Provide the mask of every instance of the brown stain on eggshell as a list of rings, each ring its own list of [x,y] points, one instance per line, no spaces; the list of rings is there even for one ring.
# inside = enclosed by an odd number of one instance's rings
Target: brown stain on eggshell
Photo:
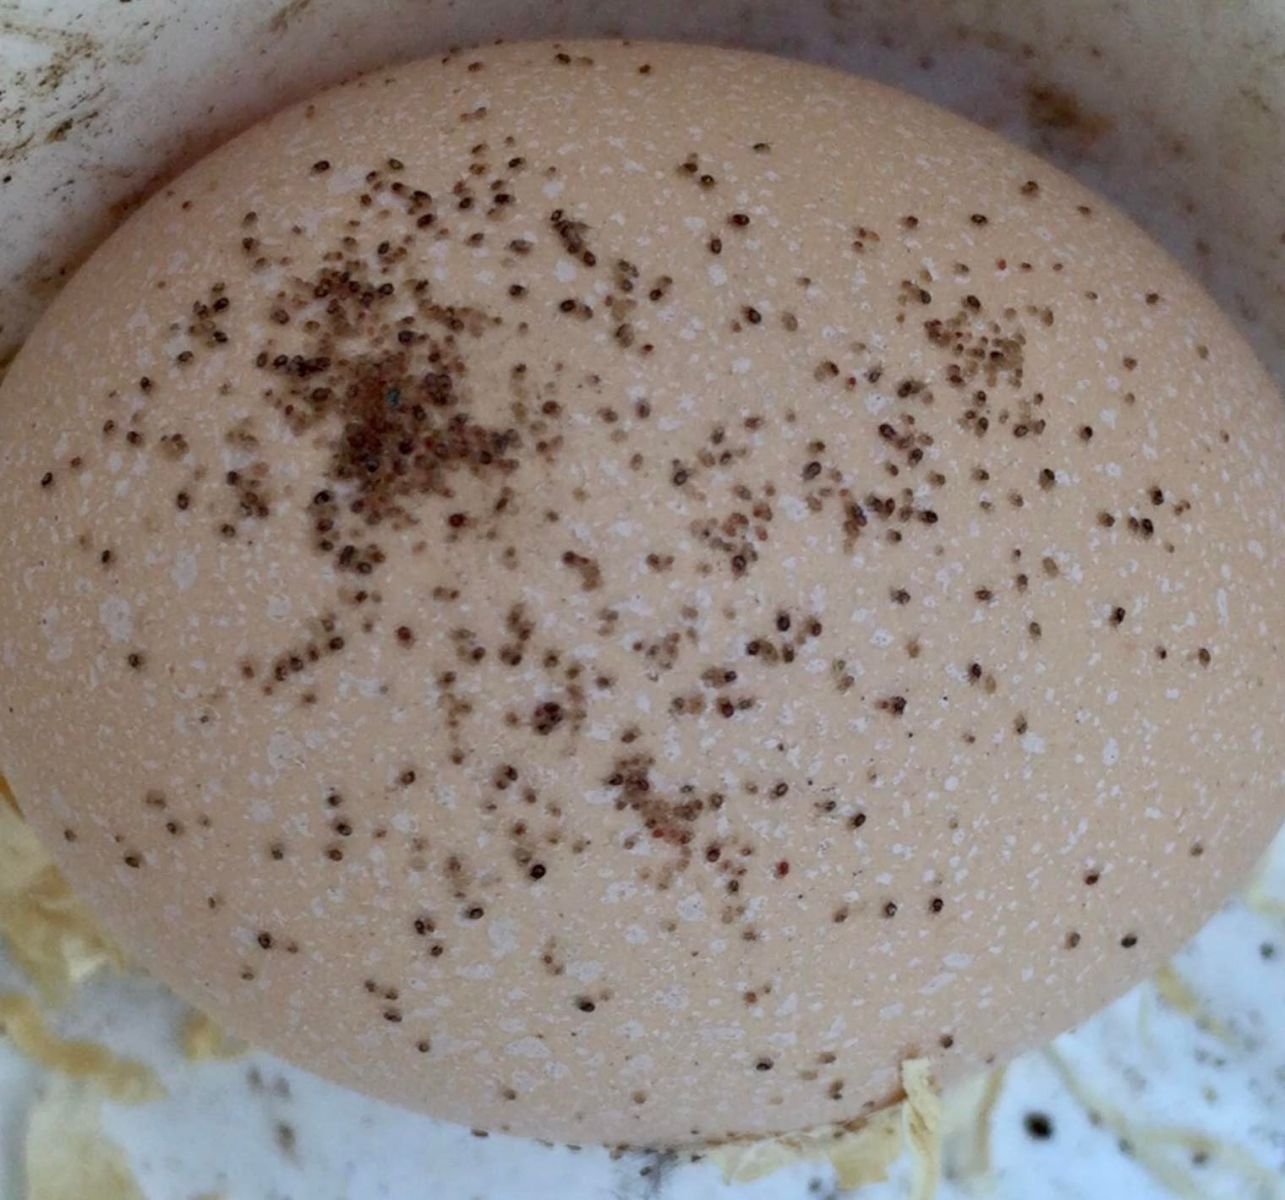
[[[670,1144],[852,1119],[885,1100],[905,1055],[932,1054],[944,1079],[1046,1039],[1142,977],[1224,899],[1278,824],[1283,428],[1271,384],[1207,299],[1133,227],[1052,169],[955,118],[863,81],[766,58],[670,46],[576,43],[488,48],[372,75],[258,126],[152,197],[75,277],[11,368],[0,405],[0,498],[10,519],[0,550],[0,650],[10,685],[0,717],[5,773],[75,884],[149,967],[237,1032],[323,1074],[469,1125],[572,1140]]]

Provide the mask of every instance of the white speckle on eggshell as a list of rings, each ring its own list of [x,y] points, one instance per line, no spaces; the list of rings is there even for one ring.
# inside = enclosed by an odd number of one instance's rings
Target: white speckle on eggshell
[[[199,576],[198,556],[194,550],[181,550],[176,554],[171,574],[171,579],[176,589],[182,592],[190,590],[195,584]]]
[[[104,599],[99,606],[99,619],[104,629],[113,642],[122,643],[131,641],[134,635],[133,609],[129,601],[123,597],[114,595]]]

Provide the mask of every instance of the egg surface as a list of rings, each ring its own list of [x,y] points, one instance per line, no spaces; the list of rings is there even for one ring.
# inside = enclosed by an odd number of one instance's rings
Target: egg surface
[[[1285,699],[1285,426],[1274,387],[1208,299],[1137,229],[1071,180],[975,126],[860,79],[767,57],[691,47],[576,43],[492,47],[375,73],[257,125],[154,196],[76,275],[27,343],[0,391],[0,764],[72,882],[145,965],[238,1034],[360,1090],[479,1127],[578,1141],[672,1144],[851,1120],[897,1097],[899,1062],[926,1055],[943,1081],[1051,1037],[1149,973],[1227,897],[1281,822]]]

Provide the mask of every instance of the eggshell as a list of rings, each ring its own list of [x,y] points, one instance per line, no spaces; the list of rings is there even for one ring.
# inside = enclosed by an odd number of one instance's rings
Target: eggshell
[[[850,1120],[896,1098],[899,1062],[929,1055],[943,1081],[1049,1038],[1153,970],[1227,896],[1280,823],[1285,426],[1273,386],[1209,301],[1132,225],[1054,170],[946,113],[860,80],[772,58],[688,47],[586,43],[490,47],[370,75],[252,129],[157,195],[82,268],[26,345],[0,394],[0,645],[6,681],[0,755],[20,801],[80,892],[143,963],[235,1032],[331,1078],[459,1122],[564,1140],[667,1144]]]

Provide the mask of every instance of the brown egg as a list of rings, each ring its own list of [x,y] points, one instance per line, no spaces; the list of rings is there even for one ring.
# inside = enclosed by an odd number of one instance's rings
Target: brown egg
[[[568,1140],[666,1144],[852,1119],[896,1097],[899,1061],[929,1055],[943,1080],[1051,1037],[1146,975],[1223,900],[1277,827],[1284,776],[1285,426],[1270,382],[1209,301],[1133,226],[1051,168],[937,109],[850,77],[763,57],[673,46],[575,44],[494,47],[371,75],[254,128],[157,195],[78,273],[13,365],[0,402],[0,644],[6,679],[0,755],[18,796],[76,886],[151,970],[239,1033],[321,1074],[458,1122]]]

